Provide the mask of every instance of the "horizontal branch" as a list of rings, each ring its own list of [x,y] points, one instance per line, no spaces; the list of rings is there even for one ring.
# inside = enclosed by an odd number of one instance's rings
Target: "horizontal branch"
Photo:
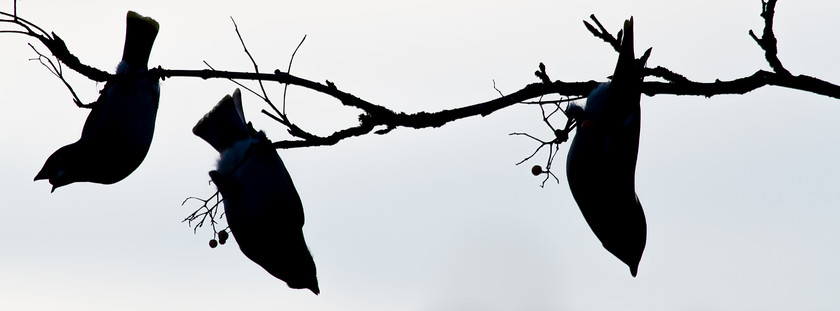
[[[598,82],[593,81],[585,82],[569,82],[555,81],[550,84],[538,83],[532,83],[520,90],[505,96],[489,101],[465,107],[442,111],[433,113],[423,112],[412,114],[406,114],[400,113],[394,125],[415,128],[439,127],[449,122],[473,116],[486,116],[496,111],[521,102],[530,99],[551,94],[558,94],[564,96],[586,96],[597,86]]]
[[[360,125],[335,132],[328,136],[318,136],[306,133],[297,133],[290,131],[291,135],[307,138],[303,140],[283,141],[274,143],[275,148],[290,148],[332,145],[346,138],[368,134],[380,125],[387,128],[377,134],[383,134],[398,127],[421,128],[440,127],[450,122],[474,116],[486,116],[499,110],[532,98],[553,94],[568,96],[587,96],[599,83],[594,81],[568,83],[560,81],[555,81],[549,84],[541,83],[533,83],[514,93],[485,102],[459,108],[444,110],[437,112],[399,113],[363,100],[351,94],[339,90],[329,80],[326,85],[297,77],[290,74],[277,71],[273,74],[236,72],[209,70],[169,70],[158,67],[150,70],[149,75],[162,78],[181,77],[199,77],[205,79],[215,78],[271,81],[299,86],[329,95],[339,100],[345,105],[361,109],[367,114],[360,116]]]
[[[840,99],[840,86],[806,75],[793,76],[760,70],[750,76],[728,81],[717,80],[709,83],[691,81],[680,75],[673,73],[660,67],[645,72],[649,76],[655,76],[671,81],[669,82],[659,82],[649,81],[643,83],[642,92],[649,96],[663,94],[704,96],[708,98],[716,95],[733,94],[744,94],[762,87],[771,85],[800,90],[830,97]]]
[[[344,105],[360,109],[366,113],[360,116],[360,125],[338,131],[328,136],[318,136],[307,132],[291,124],[289,133],[304,140],[279,141],[274,143],[275,148],[294,148],[332,145],[346,138],[369,134],[381,126],[387,128],[376,133],[383,134],[398,127],[419,128],[439,127],[454,121],[474,116],[486,116],[502,109],[530,99],[552,94],[567,96],[586,96],[598,85],[597,81],[577,82],[554,81],[550,83],[532,83],[513,93],[489,101],[463,107],[433,112],[421,112],[410,114],[395,112],[382,106],[371,103],[349,93],[340,90],[332,83],[328,81],[324,84],[295,76],[278,70],[272,73],[233,72],[208,69],[200,70],[173,70],[156,67],[145,73],[119,77],[108,74],[111,79],[131,79],[141,77],[157,77],[163,79],[178,77],[196,77],[204,79],[222,78],[223,79],[273,81],[282,84],[295,85],[328,95],[337,99]],[[840,86],[809,76],[789,76],[761,70],[750,76],[729,81],[701,82],[692,81],[663,67],[645,69],[645,75],[663,78],[669,82],[646,81],[642,86],[642,92],[649,96],[664,94],[701,96],[708,97],[726,94],[743,94],[765,86],[772,85],[801,90],[840,99]]]
[[[159,67],[150,69],[148,73],[140,74],[128,78],[143,77],[156,77],[164,79],[174,77],[198,77],[203,79],[220,78],[224,79],[245,80],[274,81],[283,84],[288,84],[300,86],[315,91],[326,94],[339,100],[344,104],[353,107],[358,108],[370,113],[391,113],[388,109],[371,103],[361,99],[353,95],[339,90],[333,83],[328,81],[324,84],[301,78],[277,70],[273,73],[260,73],[242,72],[222,71],[209,69],[199,70],[171,70]]]
[[[515,92],[492,100],[462,107],[432,112],[402,113],[372,103],[341,90],[332,82],[319,83],[276,70],[272,73],[260,73],[254,60],[255,72],[236,72],[211,69],[193,70],[165,69],[159,66],[144,73],[117,76],[84,64],[69,51],[64,41],[54,33],[48,33],[34,24],[12,14],[0,12],[0,16],[4,16],[10,19],[0,18],[0,23],[11,23],[25,30],[0,30],[0,33],[21,34],[36,38],[49,49],[58,61],[92,80],[100,82],[145,77],[154,77],[162,79],[178,77],[196,77],[204,79],[218,78],[236,80],[272,81],[286,85],[295,85],[328,95],[340,101],[343,105],[360,109],[359,124],[324,136],[318,136],[310,133],[291,122],[284,113],[271,106],[279,116],[263,111],[270,117],[288,127],[288,132],[296,139],[274,142],[275,148],[293,148],[332,145],[346,138],[371,134],[385,134],[398,127],[417,128],[435,128],[457,120],[475,116],[486,116],[507,107],[532,99],[552,94],[564,96],[586,97],[599,83],[594,81],[578,82],[550,81],[542,63],[536,73],[541,82],[529,84]],[[645,68],[643,74],[648,77],[659,77],[666,82],[653,81],[643,82],[642,92],[649,96],[664,94],[702,96],[709,97],[725,94],[743,94],[765,86],[776,86],[800,90],[840,99],[840,86],[806,75],[792,75],[781,64],[777,57],[776,40],[772,30],[775,1],[762,2],[762,17],[766,21],[762,38],[758,38],[750,31],[752,38],[766,51],[765,55],[774,72],[760,70],[751,75],[729,81],[697,82],[663,67]],[[584,22],[587,29],[595,36],[604,40],[615,50],[624,36],[620,31],[612,36],[593,14],[591,19],[595,25]],[[264,101],[271,104],[266,95]],[[240,36],[243,47],[247,51]]]

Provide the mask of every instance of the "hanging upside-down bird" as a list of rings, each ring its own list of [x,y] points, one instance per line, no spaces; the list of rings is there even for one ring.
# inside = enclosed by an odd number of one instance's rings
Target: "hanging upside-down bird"
[[[261,266],[272,275],[284,281],[292,288],[309,288],[315,295],[319,293],[315,264],[305,242],[302,230],[304,222],[304,212],[301,201],[290,176],[278,154],[262,131],[256,132],[245,120],[242,108],[240,91],[236,89],[232,96],[225,96],[193,129],[193,133],[205,140],[221,154],[217,169],[209,174],[222,196],[225,213],[231,233],[242,251],[247,257]]]
[[[36,176],[35,180],[48,179],[53,186],[51,190],[75,182],[90,182],[104,184],[111,184],[120,181],[129,175],[141,164],[149,150],[153,135],[160,94],[158,78],[139,78],[117,77],[117,79],[106,83],[97,101],[91,104],[91,110],[85,122],[79,140],[56,151],[48,158],[43,167]],[[148,71],[148,61],[153,44],[159,29],[159,24],[151,18],[129,11],[127,15],[125,43],[122,59],[117,68],[117,75],[142,73]]]
[[[584,108],[571,106],[567,114],[576,119],[578,126],[569,150],[567,160],[567,178],[571,192],[589,226],[607,250],[629,266],[632,276],[636,276],[646,241],[646,221],[642,207],[635,192],[635,171],[639,145],[640,125],[640,90],[643,77],[641,73],[647,54],[637,61],[634,54],[633,18],[624,23],[624,36],[620,49],[617,63],[611,82],[602,83],[589,95]]]

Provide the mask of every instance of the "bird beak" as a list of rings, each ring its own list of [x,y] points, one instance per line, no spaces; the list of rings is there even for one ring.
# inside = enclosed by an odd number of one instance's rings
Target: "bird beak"
[[[45,179],[49,179],[48,178],[46,175],[47,173],[43,170],[42,170],[35,176],[34,181],[36,181]]]

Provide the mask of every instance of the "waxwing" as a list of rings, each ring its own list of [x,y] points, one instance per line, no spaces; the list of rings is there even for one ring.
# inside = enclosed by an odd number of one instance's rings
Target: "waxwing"
[[[97,100],[92,105],[78,141],[60,148],[49,157],[34,180],[48,179],[52,186],[51,192],[59,187],[76,182],[90,182],[104,184],[111,184],[122,180],[132,173],[142,162],[149,150],[153,135],[160,94],[158,78],[135,78],[119,77],[106,83]],[[127,15],[126,34],[122,59],[117,68],[117,75],[126,74],[137,74],[147,72],[150,53],[160,25],[151,18],[129,11]]]
[[[216,170],[210,172],[210,176],[223,197],[225,215],[232,235],[245,255],[275,277],[286,282],[289,287],[298,289],[307,288],[315,294],[319,293],[315,264],[306,244],[302,230],[304,223],[304,212],[301,201],[286,167],[264,132],[254,130],[250,123],[246,123],[242,109],[241,94],[238,89],[231,96],[227,94],[193,129],[193,133],[202,138],[221,154]]]
[[[568,153],[566,170],[570,190],[587,223],[606,249],[630,267],[631,275],[636,276],[646,241],[646,221],[642,207],[635,192],[635,170],[639,146],[640,124],[640,92],[644,62],[635,60],[634,49],[633,18],[624,22],[624,34],[616,67],[611,82],[603,83],[591,92],[584,107],[574,106],[569,109],[569,115],[575,118],[578,125]]]

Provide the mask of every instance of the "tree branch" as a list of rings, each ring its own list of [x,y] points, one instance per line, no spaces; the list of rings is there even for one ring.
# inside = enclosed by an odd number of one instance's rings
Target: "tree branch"
[[[586,97],[599,83],[595,81],[575,82],[551,81],[542,63],[535,73],[541,82],[529,84],[519,90],[492,100],[462,107],[434,112],[402,113],[372,103],[341,90],[329,80],[321,83],[301,78],[276,69],[273,73],[261,73],[244,44],[242,37],[235,25],[240,42],[253,63],[255,72],[235,72],[211,69],[195,70],[165,69],[159,66],[145,73],[116,76],[84,64],[69,51],[65,43],[54,33],[48,34],[36,25],[11,14],[0,12],[0,15],[11,19],[0,18],[0,24],[7,23],[20,27],[24,30],[0,30],[0,33],[22,34],[36,38],[48,48],[60,63],[94,81],[106,81],[147,77],[155,77],[163,79],[177,77],[196,77],[204,79],[218,78],[235,80],[255,80],[260,83],[263,99],[279,117],[263,110],[272,119],[288,127],[288,132],[297,139],[273,142],[275,148],[292,148],[333,145],[344,139],[373,133],[384,134],[398,127],[419,128],[440,127],[450,122],[474,116],[486,116],[507,107],[550,94],[557,94],[563,96]],[[728,81],[697,82],[664,67],[645,68],[643,72],[645,76],[662,78],[666,82],[648,81],[643,83],[642,92],[649,96],[664,94],[701,96],[708,97],[725,94],[744,94],[759,88],[772,85],[809,92],[840,99],[840,86],[806,75],[793,76],[781,64],[777,56],[776,39],[772,30],[775,1],[762,2],[762,16],[766,23],[761,40],[750,31],[753,38],[765,51],[765,55],[774,72],[759,70],[752,75]],[[361,110],[358,125],[339,130],[327,136],[320,136],[312,134],[294,124],[269,101],[262,83],[266,81],[272,81],[285,85],[295,85],[328,95],[338,100],[344,105]],[[585,26],[592,34],[608,43],[615,51],[619,50],[622,34],[620,30],[615,36],[611,35],[595,16],[590,16],[596,27],[585,21]]]

